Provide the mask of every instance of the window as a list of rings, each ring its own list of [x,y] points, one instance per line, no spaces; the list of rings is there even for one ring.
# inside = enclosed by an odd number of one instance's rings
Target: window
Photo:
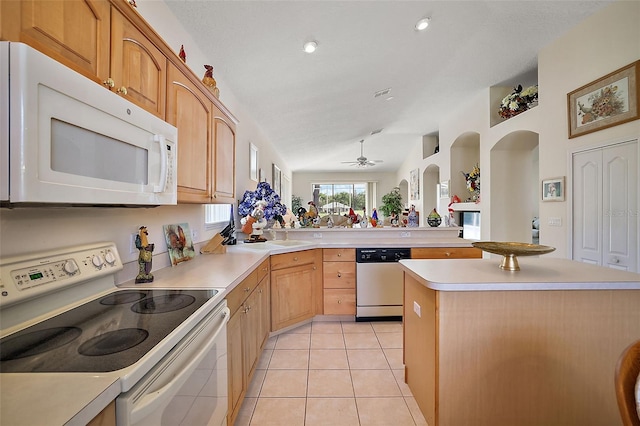
[[[227,225],[230,219],[231,213],[231,204],[206,204],[205,207],[205,229],[209,230],[212,229],[225,226]]]
[[[326,183],[324,184],[313,184],[313,198],[320,215],[333,214],[342,215],[349,212],[350,207],[357,214],[363,214],[368,205],[370,205],[368,183]]]

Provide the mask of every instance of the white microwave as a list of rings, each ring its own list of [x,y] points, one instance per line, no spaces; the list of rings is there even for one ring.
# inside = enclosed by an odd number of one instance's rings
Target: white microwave
[[[0,42],[0,197],[3,205],[54,203],[77,205],[160,205],[177,203],[177,129],[164,121],[67,67],[22,43]]]

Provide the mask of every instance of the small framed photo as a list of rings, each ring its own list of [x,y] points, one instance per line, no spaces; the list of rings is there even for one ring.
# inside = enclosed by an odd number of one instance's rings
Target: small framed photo
[[[449,180],[440,182],[439,195],[440,198],[449,198],[450,195],[449,190]]]
[[[250,152],[250,168],[249,166],[250,174],[250,179],[254,181],[258,182],[259,177],[258,170],[258,148],[254,144],[250,142],[249,144]]]
[[[546,179],[542,181],[542,201],[565,201],[565,177],[559,177],[557,178]]]
[[[569,122],[569,139],[638,119],[639,118],[640,88],[638,80],[640,76],[640,61],[636,61],[567,94]]]

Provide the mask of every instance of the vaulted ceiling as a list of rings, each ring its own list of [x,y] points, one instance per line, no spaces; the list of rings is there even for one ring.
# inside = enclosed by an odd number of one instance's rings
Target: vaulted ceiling
[[[536,74],[537,52],[610,1],[289,1],[236,1],[164,0],[172,11],[198,43],[198,48],[212,59],[216,76],[223,79],[293,171],[395,171],[406,157],[406,150],[420,141],[423,135],[436,134],[442,118],[450,115],[464,101],[493,85],[516,85],[522,76]],[[359,158],[362,138],[365,157],[384,161],[364,170],[341,162]],[[429,28],[421,32],[414,30],[415,23],[423,17],[430,17]],[[312,55],[302,51],[303,42],[318,41],[318,49]],[[390,88],[389,93],[376,97],[375,93]]]

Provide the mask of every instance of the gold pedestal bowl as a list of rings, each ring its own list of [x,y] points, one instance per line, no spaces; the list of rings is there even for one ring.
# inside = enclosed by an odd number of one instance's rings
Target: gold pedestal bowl
[[[546,254],[554,251],[555,247],[534,244],[515,242],[502,242],[483,241],[471,243],[473,246],[487,252],[497,254],[503,255],[502,261],[499,267],[504,270],[511,271],[519,271],[520,269],[517,259],[517,256],[529,256]]]

